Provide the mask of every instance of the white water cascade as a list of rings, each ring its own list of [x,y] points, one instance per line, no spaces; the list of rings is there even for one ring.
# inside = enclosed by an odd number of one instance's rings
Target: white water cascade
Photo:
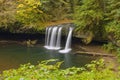
[[[58,27],[54,27],[52,30],[50,42],[50,45],[48,49],[56,49],[55,43],[56,44],[57,32]]]
[[[55,50],[56,50],[60,49],[61,39],[61,33],[62,27],[50,27],[47,29],[46,27],[46,36],[48,36],[44,38],[46,38],[45,41],[46,39],[45,43],[45,46],[44,47],[48,49]]]
[[[71,27],[70,26],[68,35],[67,39],[66,44],[64,49],[59,51],[61,53],[67,53],[71,51],[71,45],[72,35],[73,27]]]
[[[52,30],[52,27],[48,27],[50,28],[46,28],[45,41],[45,46],[43,47],[48,48],[49,46],[50,38],[50,34]]]
[[[46,30],[45,39],[45,46],[47,46],[47,42],[48,32],[49,28],[47,26]]]
[[[60,54],[61,53],[69,53],[67,52],[71,51],[71,43],[72,35],[73,27],[69,27],[69,31],[66,42],[65,48],[62,50],[60,50],[58,49],[61,49],[61,38],[62,34],[61,36],[62,32],[62,29],[63,27],[58,26],[60,27],[54,26],[56,27],[50,27],[46,28],[45,41],[45,46],[44,47],[51,50],[55,50],[59,50]]]
[[[56,48],[59,49],[61,48],[61,39],[62,27],[59,27],[58,32],[56,45]]]

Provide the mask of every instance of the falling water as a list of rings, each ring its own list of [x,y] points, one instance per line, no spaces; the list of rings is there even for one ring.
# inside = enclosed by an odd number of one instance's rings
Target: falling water
[[[46,42],[45,40],[45,46],[43,47],[48,48],[49,46],[50,38],[51,30],[52,32],[52,27],[48,27],[50,28],[46,28],[46,38],[45,36],[46,40],[45,38]]]
[[[45,42],[45,46],[44,47],[48,49],[57,50],[59,50],[61,47],[61,40],[62,28],[64,27],[58,27],[54,26],[56,27],[50,27],[46,28],[46,35],[45,39],[46,37]],[[69,31],[67,39],[66,44],[64,49],[59,51],[61,53],[69,53],[67,52],[71,51],[71,41],[72,35],[73,27],[69,27]]]
[[[60,49],[60,48],[61,44],[60,46],[61,42],[61,35],[62,27],[59,27],[58,32],[56,45],[56,49]]]
[[[48,32],[49,28],[47,26],[45,36],[45,46],[47,46],[47,42]]]
[[[60,49],[61,39],[61,32],[62,34],[61,30],[62,32],[62,27],[48,27],[50,28],[46,28],[46,37],[44,38],[47,38],[45,42],[45,46],[44,47],[48,49],[51,49],[56,50]]]
[[[71,51],[71,43],[72,35],[73,27],[71,27],[70,26],[69,31],[66,43],[65,48],[65,49],[58,51],[61,53],[69,53],[67,52]]]
[[[54,27],[52,30],[50,42],[50,45],[48,49],[54,49],[55,47],[56,38],[57,32],[58,27]]]

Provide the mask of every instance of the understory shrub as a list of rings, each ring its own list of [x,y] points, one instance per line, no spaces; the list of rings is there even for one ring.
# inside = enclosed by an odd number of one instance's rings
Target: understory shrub
[[[110,41],[108,44],[104,44],[103,46],[103,50],[104,48],[107,52],[111,52],[116,50],[116,46],[114,46]]]
[[[60,65],[64,62],[57,62],[57,60],[53,59],[49,60],[48,60],[40,62],[38,65],[32,65],[29,63],[30,64],[21,65],[20,68],[16,69],[14,69],[3,71],[3,73],[1,75],[1,80],[120,80],[120,76],[119,72],[115,72],[106,67],[105,68],[104,61],[105,60],[101,59],[97,61],[92,61],[91,64],[84,65],[86,66],[84,67],[78,68],[74,67],[65,69],[60,69]],[[53,62],[52,63],[52,64],[49,63]]]

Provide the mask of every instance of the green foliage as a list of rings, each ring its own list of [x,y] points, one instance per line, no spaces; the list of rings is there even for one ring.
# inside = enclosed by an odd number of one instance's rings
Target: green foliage
[[[116,50],[116,47],[110,42],[111,43],[105,44],[103,45],[103,49],[104,49],[108,52],[110,52]]]
[[[43,3],[42,9],[48,16],[49,14],[49,21],[63,20],[64,19],[68,17],[70,15],[68,14],[70,11],[70,5],[69,0],[42,0],[44,1],[41,0],[42,4]]]
[[[8,0],[10,1],[6,0],[1,0],[0,3],[0,12],[1,10],[0,17],[0,28],[2,27],[9,31],[14,33],[25,32],[32,31],[30,30],[36,31],[40,31],[44,29],[47,24],[48,27],[48,23],[51,22],[62,20],[72,19],[72,14],[74,11],[75,4],[78,4],[79,0],[76,1],[72,0]]]
[[[120,48],[117,48],[117,52],[118,54],[117,55],[119,64],[120,62]]]
[[[34,31],[40,31],[44,29],[43,25],[44,26],[46,26],[46,23],[49,22],[53,22],[66,19],[72,20],[74,16],[74,21],[77,26],[76,30],[76,34],[78,34],[81,32],[88,33],[89,35],[89,32],[92,33],[92,37],[90,34],[87,43],[89,43],[92,39],[93,38],[97,37],[97,39],[100,39],[110,35],[112,35],[114,40],[119,43],[120,39],[120,1],[118,0],[0,0],[0,27],[7,29],[11,32],[21,32],[19,31],[27,32],[25,31],[31,29],[33,30],[34,28]],[[107,31],[107,35],[106,33]],[[109,37],[108,38],[109,40]]]
[[[29,28],[34,27],[35,29],[40,31],[40,30],[44,29],[46,25],[48,26],[47,24],[50,22],[55,22],[61,20],[71,19],[72,18],[72,14],[74,11],[74,4],[75,4],[77,3],[73,3],[71,2],[76,2],[73,0],[19,0],[18,3],[16,16],[18,21],[24,24],[24,28],[27,28],[25,27]],[[77,2],[78,0],[76,1]]]
[[[86,68],[76,68],[74,67],[66,69],[62,70],[64,69],[59,69],[59,68],[62,63],[63,62],[55,62],[57,61],[53,59],[51,60],[43,61],[37,65],[35,66],[30,64],[22,65],[21,66],[21,67],[17,69],[13,69],[5,71],[1,74],[1,79],[6,80],[120,80],[120,76],[117,71],[116,73],[108,68],[106,68],[104,64],[104,60],[102,59],[101,59],[98,61],[92,61],[91,64],[86,65]],[[49,64],[52,62],[53,65]],[[53,63],[54,61],[54,65]]]
[[[98,29],[102,28],[101,24],[102,26],[103,16],[103,11],[102,2],[101,2],[98,0],[82,0],[82,5],[78,5],[80,6],[76,7],[76,11],[74,15],[75,20],[75,24],[78,26],[76,30],[79,31],[83,30],[84,31],[90,31],[94,33],[95,34]]]
[[[120,27],[120,24],[115,22],[116,21],[112,22],[111,22],[106,25],[106,31],[108,31],[108,33],[112,35],[113,34],[115,39],[119,39],[120,37],[119,33],[120,35],[120,29],[119,31]]]
[[[120,40],[120,1],[116,0],[110,0],[107,5],[106,14],[105,14],[106,16],[105,20],[107,23],[105,26],[107,33],[112,36],[115,41]]]
[[[86,33],[90,31],[94,34],[94,37],[101,38],[103,38],[107,36],[111,35],[116,42],[119,40],[120,40],[120,1],[118,0],[82,0],[82,4],[76,7],[76,10],[74,16],[76,26],[77,24],[76,32],[80,32],[81,31]]]
[[[10,25],[14,23],[16,21],[15,16],[16,9],[16,5],[15,1],[17,0],[0,0],[0,27],[2,27],[6,28]]]
[[[41,23],[45,21],[44,18],[43,20],[44,15],[43,11],[40,9],[41,5],[42,5],[40,1],[41,0],[19,0],[18,3],[16,16],[18,21],[23,22],[21,23],[25,23],[23,24],[28,27],[28,26],[31,27],[37,27],[43,24]]]

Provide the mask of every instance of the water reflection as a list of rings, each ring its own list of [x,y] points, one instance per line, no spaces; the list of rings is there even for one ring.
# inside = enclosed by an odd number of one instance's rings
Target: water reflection
[[[72,63],[71,58],[69,54],[64,54],[64,61],[65,65],[64,65],[66,68],[72,66]]]
[[[1,71],[12,68],[18,68],[20,64],[24,64],[28,63],[37,64],[38,61],[46,60],[51,59],[58,59],[60,61],[64,61],[64,62],[61,67],[61,68],[65,68],[75,66],[79,67],[84,65],[88,63],[91,63],[89,62],[95,58],[93,57],[87,56],[75,55],[71,54],[73,53],[65,54],[61,54],[57,52],[59,51],[54,51],[53,49],[53,51],[45,49],[45,48],[39,45],[36,46],[31,48],[27,48],[26,46],[22,46],[17,44],[13,44],[9,45],[6,44],[3,48],[1,44],[0,47],[0,71]]]

